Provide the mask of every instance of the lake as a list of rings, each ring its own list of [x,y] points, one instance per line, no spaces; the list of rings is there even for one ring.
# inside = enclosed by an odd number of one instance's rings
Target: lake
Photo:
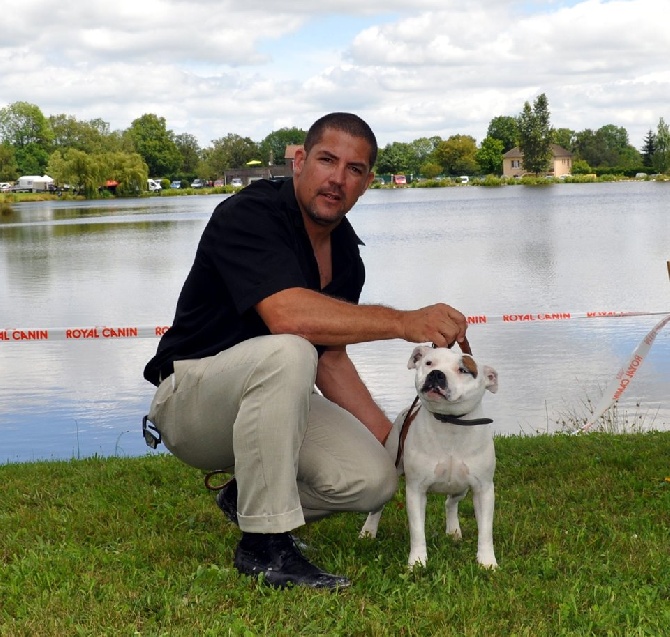
[[[365,246],[361,249],[368,273],[362,301],[410,309],[444,300],[471,317],[486,317],[486,321],[472,324],[467,334],[476,358],[499,371],[500,392],[485,395],[485,409],[499,435],[560,431],[565,418],[584,417],[640,342],[670,308],[670,285],[666,263],[670,256],[670,183],[619,182],[599,184],[376,190],[368,191],[348,215]],[[156,337],[34,341],[13,341],[13,328],[32,330],[169,325],[200,235],[221,195],[197,195],[106,201],[21,203],[0,218],[0,463],[91,456],[147,454],[139,424],[150,403],[154,388],[141,377],[144,364],[155,353]],[[648,428],[667,429],[670,422],[670,327],[660,332],[646,359],[618,402],[618,416]],[[405,366],[414,346],[400,340],[352,346],[349,351],[374,396],[392,418],[414,397],[413,374]],[[643,316],[583,318],[588,312],[643,312]],[[570,316],[568,320],[537,320],[545,315]]]

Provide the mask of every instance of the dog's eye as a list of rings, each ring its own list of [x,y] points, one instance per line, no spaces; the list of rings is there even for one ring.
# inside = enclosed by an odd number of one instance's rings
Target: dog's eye
[[[474,376],[473,372],[464,366],[460,366],[458,371],[459,371],[460,374],[465,374],[469,375]]]
[[[431,360],[426,360],[425,363],[426,366],[429,367],[433,365],[431,364],[433,364]]]

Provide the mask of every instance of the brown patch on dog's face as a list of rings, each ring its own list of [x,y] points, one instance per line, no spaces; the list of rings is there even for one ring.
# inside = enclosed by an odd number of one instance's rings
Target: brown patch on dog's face
[[[471,356],[467,355],[463,355],[462,360],[463,366],[471,373],[474,378],[477,378],[478,374],[478,369],[477,365],[475,361]]]

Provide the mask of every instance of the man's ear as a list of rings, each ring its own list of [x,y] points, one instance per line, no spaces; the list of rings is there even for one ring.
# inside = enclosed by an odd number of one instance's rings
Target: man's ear
[[[367,179],[366,190],[369,188],[375,177],[375,173],[371,171],[369,174]]]
[[[293,173],[298,175],[301,173],[304,162],[306,158],[306,153],[304,147],[299,147],[301,148],[296,149],[294,157],[293,169]]]

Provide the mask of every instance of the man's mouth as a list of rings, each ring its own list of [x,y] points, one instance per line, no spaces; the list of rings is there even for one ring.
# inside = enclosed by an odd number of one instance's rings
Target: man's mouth
[[[341,194],[329,191],[325,192],[318,193],[330,201],[340,201],[342,198]]]

